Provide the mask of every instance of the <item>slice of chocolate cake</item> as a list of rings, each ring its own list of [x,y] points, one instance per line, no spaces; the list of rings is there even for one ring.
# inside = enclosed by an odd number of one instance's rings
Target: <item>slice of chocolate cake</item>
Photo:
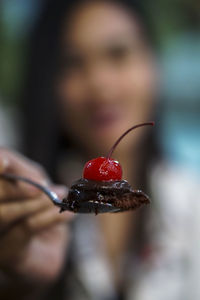
[[[140,207],[145,204],[149,204],[150,202],[149,197],[139,190],[133,190],[132,188],[126,180],[112,181],[114,180],[106,181],[97,181],[85,179],[82,178],[75,182],[71,187],[67,198],[62,201],[61,211],[68,210],[79,213],[93,213],[118,212],[126,211],[130,210],[134,210]]]

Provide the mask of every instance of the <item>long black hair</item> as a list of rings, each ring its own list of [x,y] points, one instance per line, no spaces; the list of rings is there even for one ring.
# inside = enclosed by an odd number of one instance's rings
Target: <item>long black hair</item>
[[[62,149],[71,146],[70,138],[64,138],[56,115],[55,98],[53,90],[58,64],[60,48],[60,34],[63,22],[67,15],[80,3],[89,0],[74,0],[70,1],[64,0],[45,0],[43,8],[38,21],[30,37],[29,48],[30,53],[27,65],[27,71],[24,91],[23,96],[24,135],[24,151],[26,155],[42,164],[47,170],[51,176],[55,179],[55,170],[59,153]],[[143,29],[143,31],[151,46],[155,47],[155,36],[153,32],[150,20],[144,8],[141,4],[141,0],[118,0],[113,3],[119,3],[128,8],[129,12],[132,12],[137,15]],[[152,136],[147,142],[151,145],[153,144]],[[147,155],[145,160],[149,160]]]
[[[24,125],[24,151],[26,155],[43,165],[54,180],[56,180],[56,170],[57,160],[62,150],[71,147],[70,137],[63,137],[62,131],[59,125],[59,121],[56,116],[55,97],[53,91],[58,65],[60,46],[60,34],[63,21],[76,5],[87,0],[45,0],[44,7],[37,24],[31,36],[29,45],[30,55],[27,66],[27,79],[25,85],[25,90],[23,95]],[[155,48],[155,38],[149,18],[144,8],[141,4],[141,0],[123,0],[119,1],[112,1],[128,7],[130,13],[136,14],[143,28],[143,31],[151,46]],[[145,152],[144,158],[140,167],[140,173],[137,177],[142,178],[141,188],[146,191],[146,175],[149,164],[155,151],[155,130],[150,130],[145,143],[148,147],[144,146]],[[146,237],[146,232],[144,227],[147,211],[141,209],[137,232],[138,248],[136,249],[138,252]],[[56,289],[51,290],[47,298],[56,299],[62,298],[64,281],[58,280]]]

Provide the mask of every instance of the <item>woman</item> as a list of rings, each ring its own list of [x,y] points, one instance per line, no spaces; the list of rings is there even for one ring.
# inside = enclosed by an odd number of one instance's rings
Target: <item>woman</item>
[[[154,115],[157,84],[156,70],[154,56],[153,41],[145,15],[135,1],[50,1],[46,11],[42,16],[40,23],[33,39],[31,72],[27,85],[25,112],[26,126],[25,137],[25,149],[28,156],[43,165],[54,180],[68,186],[76,179],[81,177],[82,168],[86,160],[105,154],[119,135],[134,124],[151,120]],[[150,208],[145,208],[133,213],[113,214],[95,216],[79,216],[71,223],[72,217],[70,213],[58,214],[49,201],[38,191],[23,184],[14,186],[1,180],[1,224],[2,231],[0,257],[2,272],[1,286],[4,297],[10,299],[17,292],[17,299],[77,299],[179,299],[174,297],[161,298],[163,288],[155,287],[154,282],[160,278],[159,273],[148,272],[156,269],[153,258],[152,249],[154,245],[152,241],[153,236],[147,236],[146,228],[150,223]],[[153,140],[148,128],[136,131],[125,138],[115,151],[114,156],[122,164],[125,178],[136,188],[142,188],[145,192],[149,187],[147,173],[153,150]],[[27,176],[50,186],[62,197],[67,194],[63,186],[51,185],[45,172],[34,163],[5,149],[1,149],[0,172],[8,171]],[[165,284],[165,275],[160,284]],[[148,277],[147,273],[154,274]]]

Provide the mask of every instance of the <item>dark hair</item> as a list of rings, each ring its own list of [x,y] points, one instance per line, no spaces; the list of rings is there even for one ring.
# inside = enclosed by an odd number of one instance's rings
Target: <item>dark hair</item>
[[[43,165],[54,180],[56,180],[56,170],[57,160],[61,151],[71,146],[70,138],[63,137],[61,128],[56,117],[56,112],[54,95],[52,89],[58,64],[59,48],[59,36],[63,21],[67,14],[70,14],[71,9],[84,0],[71,1],[63,0],[46,0],[44,7],[37,25],[32,33],[30,41],[30,56],[27,68],[28,69],[26,87],[24,95],[24,151],[29,157]],[[136,1],[122,0],[120,1],[114,1],[128,7],[130,13],[137,14],[150,45],[155,46],[155,41],[152,28],[144,9],[141,5],[141,0]],[[155,131],[150,130],[150,134],[144,142],[148,147],[144,146],[145,152],[145,156],[142,163],[138,177],[142,179],[141,188],[147,191],[146,176],[149,163],[152,159],[152,156],[155,151],[154,143]],[[147,218],[148,210],[140,210],[140,217],[137,226],[137,252],[142,247],[143,241],[147,239],[146,230],[145,226]],[[48,299],[57,299],[63,295],[63,286],[67,284],[63,282],[62,275],[55,288],[51,289]]]
[[[57,158],[61,149],[70,145],[70,140],[63,138],[61,129],[59,127],[58,121],[56,117],[56,111],[53,91],[52,88],[55,78],[56,70],[58,62],[59,50],[59,36],[64,18],[68,15],[75,6],[85,0],[70,1],[64,0],[46,0],[37,25],[33,31],[29,42],[30,56],[27,66],[27,79],[25,92],[23,97],[24,101],[23,110],[24,108],[24,151],[26,155],[42,164],[47,169],[51,176],[55,178],[55,168]],[[150,23],[146,13],[139,0],[138,1],[122,0],[113,2],[122,4],[123,6],[128,7],[129,11],[137,15],[143,27],[143,30],[151,45],[154,46],[154,37]]]

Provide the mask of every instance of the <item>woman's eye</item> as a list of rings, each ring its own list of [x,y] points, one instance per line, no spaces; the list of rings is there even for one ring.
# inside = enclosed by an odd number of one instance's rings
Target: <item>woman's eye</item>
[[[116,62],[121,62],[125,59],[126,59],[129,53],[129,50],[125,48],[123,48],[117,47],[119,48],[114,48],[109,50],[107,54],[108,54],[108,57],[112,60]]]

